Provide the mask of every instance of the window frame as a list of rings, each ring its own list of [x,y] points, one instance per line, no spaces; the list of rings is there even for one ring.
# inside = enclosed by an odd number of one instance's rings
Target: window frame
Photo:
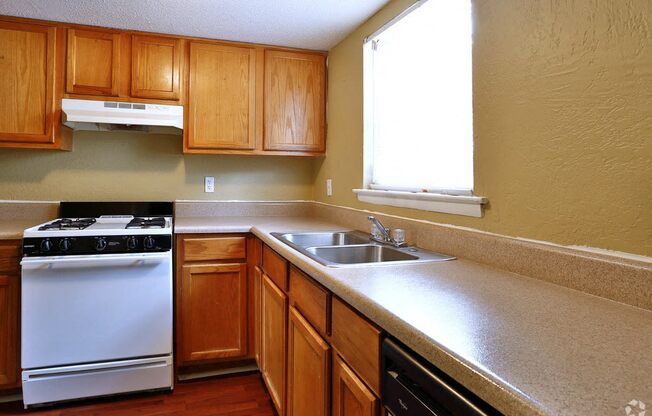
[[[373,170],[374,152],[373,141],[374,136],[373,107],[373,79],[370,75],[373,70],[373,39],[430,0],[418,0],[363,39],[363,181],[362,188],[353,190],[359,201],[363,202],[430,211],[478,217],[483,215],[483,205],[488,202],[487,198],[474,195],[474,189],[429,189],[396,187],[380,186],[373,184]],[[474,184],[475,189],[475,165],[474,168]]]

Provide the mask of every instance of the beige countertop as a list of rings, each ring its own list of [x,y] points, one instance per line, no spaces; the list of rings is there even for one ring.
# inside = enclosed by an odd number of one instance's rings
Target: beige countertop
[[[342,268],[325,267],[304,256],[270,236],[270,232],[345,229],[337,224],[309,218],[267,217],[191,217],[176,219],[175,233],[215,233],[252,232],[278,252],[394,336],[504,413],[512,415],[624,415],[627,403],[635,399],[652,406],[652,312],[466,260],[425,264],[362,266]]]
[[[22,219],[8,220],[0,219],[0,240],[22,239],[24,230],[44,222],[43,220],[34,220]]]
[[[57,217],[59,206],[59,202],[47,201],[18,201],[0,200],[0,240],[22,239],[23,233],[25,229],[38,225],[44,222]]]

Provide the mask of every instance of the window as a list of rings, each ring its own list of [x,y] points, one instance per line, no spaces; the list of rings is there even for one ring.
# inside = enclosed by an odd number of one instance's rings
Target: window
[[[471,0],[422,0],[367,38],[364,45],[365,121],[365,185],[372,190],[427,193],[432,194],[446,195],[471,196],[473,189],[472,49],[472,23]],[[481,198],[457,200],[483,202]]]

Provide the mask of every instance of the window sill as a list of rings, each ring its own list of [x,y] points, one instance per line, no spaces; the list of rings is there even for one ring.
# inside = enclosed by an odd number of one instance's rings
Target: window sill
[[[359,201],[368,203],[415,209],[453,214],[476,217],[482,217],[482,206],[488,202],[487,198],[475,196],[456,196],[452,195],[416,192],[388,191],[364,189],[352,189],[356,194]]]

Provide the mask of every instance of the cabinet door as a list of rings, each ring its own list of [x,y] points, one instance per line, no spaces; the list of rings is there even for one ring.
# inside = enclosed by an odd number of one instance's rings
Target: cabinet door
[[[264,140],[264,150],[274,150],[323,152],[325,143],[325,57],[321,55],[281,51],[265,51]]]
[[[0,105],[0,142],[33,143],[54,143],[54,136],[52,130],[54,126],[53,114],[54,110],[55,28],[44,25],[0,21],[0,90],[1,94]]]
[[[333,375],[333,389],[332,412],[333,416],[375,416],[378,415],[379,401],[370,390],[341,358],[334,352]]]
[[[304,415],[319,416],[327,416],[329,408],[330,378],[330,347],[310,325],[306,319],[294,308],[290,306],[288,341],[288,387],[287,416],[300,416]]]
[[[19,374],[20,370],[19,359],[19,341],[18,332],[20,311],[19,310],[19,285],[20,277],[17,275],[0,275],[0,389],[15,387],[19,386]]]
[[[286,357],[287,325],[287,314],[288,302],[287,297],[267,276],[263,274],[262,303],[262,375],[274,404],[280,416],[285,416]]]
[[[255,356],[256,362],[260,369],[262,363],[262,311],[262,272],[259,266],[255,266],[254,273],[254,326],[255,348]]]
[[[183,41],[179,39],[165,37],[138,35],[132,35],[132,74],[131,95],[134,97],[169,100],[178,100],[180,96],[180,72]]]
[[[177,344],[180,348],[181,361],[185,363],[189,362],[231,357],[245,356],[247,352],[247,311],[246,264],[220,264],[216,265],[186,265],[182,266],[181,287],[176,306],[180,309],[180,321],[177,327]]]
[[[118,96],[118,80],[120,73],[120,35],[117,33],[89,30],[68,29],[68,37],[66,91],[72,94],[79,94],[109,96]]]
[[[256,86],[255,77],[256,55],[254,48],[229,46],[209,43],[190,42],[190,57],[186,149],[204,150],[219,149],[253,149],[255,144],[255,106]]]

